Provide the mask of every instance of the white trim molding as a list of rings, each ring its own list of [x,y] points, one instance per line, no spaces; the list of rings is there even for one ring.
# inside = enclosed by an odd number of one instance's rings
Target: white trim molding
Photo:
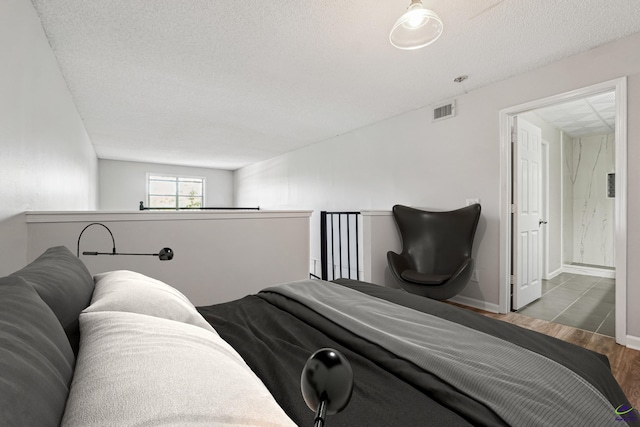
[[[563,272],[563,268],[561,267],[554,271],[549,273],[547,281],[548,280],[550,280],[556,277],[562,273]]]
[[[499,305],[476,299],[460,295],[458,295],[448,300],[450,301],[467,306],[486,311],[494,313],[499,313]]]
[[[597,277],[610,278],[615,279],[617,273],[613,270],[608,270],[599,268],[595,268],[586,266],[574,265],[563,265],[563,272],[574,274],[585,275]]]
[[[214,211],[175,211],[169,212],[135,211],[112,212],[100,211],[79,211],[25,212],[25,222],[30,223],[52,223],[75,222],[101,222],[124,221],[166,221],[189,220],[216,220],[264,218],[283,218],[310,217],[313,211],[301,210],[297,211],[255,210],[218,210]]]
[[[627,334],[626,339],[626,346],[631,349],[640,351],[640,337],[632,336]]]

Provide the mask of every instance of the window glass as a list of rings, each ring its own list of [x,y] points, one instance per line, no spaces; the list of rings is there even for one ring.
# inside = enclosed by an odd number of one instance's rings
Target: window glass
[[[157,175],[148,174],[148,206],[152,208],[199,208],[204,206],[204,178]]]
[[[150,179],[149,186],[149,193],[154,195],[158,194],[162,194],[175,195],[176,193],[176,182],[158,181],[151,181]]]
[[[202,198],[194,197],[180,197],[179,200],[180,203],[180,207],[187,208],[201,208],[202,206]]]
[[[179,196],[195,196],[202,197],[202,183],[187,182],[181,181],[179,184]]]
[[[157,196],[149,195],[149,207],[164,208],[176,208],[176,196]]]

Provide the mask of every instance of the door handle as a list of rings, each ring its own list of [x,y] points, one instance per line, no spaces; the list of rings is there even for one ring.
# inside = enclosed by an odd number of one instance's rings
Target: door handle
[[[544,224],[548,224],[546,223],[548,222],[541,219],[539,221],[539,226]]]

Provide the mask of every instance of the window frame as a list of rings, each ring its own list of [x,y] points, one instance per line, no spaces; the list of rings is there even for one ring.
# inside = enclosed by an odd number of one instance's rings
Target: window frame
[[[177,210],[181,209],[180,204],[180,199],[189,196],[180,196],[179,191],[179,186],[180,180],[200,180],[202,185],[201,208],[205,208],[206,184],[206,177],[203,176],[187,175],[171,173],[153,172],[146,172],[146,198],[147,206],[150,208],[176,209]],[[155,196],[157,194],[151,194],[150,189],[151,177],[158,177],[175,178],[175,194],[167,194],[167,196],[176,197],[176,206],[172,207],[162,207],[152,206],[151,200],[151,196]],[[157,182],[162,180],[153,180]]]

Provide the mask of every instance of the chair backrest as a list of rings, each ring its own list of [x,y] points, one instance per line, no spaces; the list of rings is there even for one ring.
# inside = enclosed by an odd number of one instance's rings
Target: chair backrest
[[[465,259],[471,257],[472,246],[481,210],[480,204],[474,204],[454,211],[431,212],[400,205],[394,205],[393,214],[401,235],[403,248],[402,254],[410,263],[414,270],[422,273],[445,274],[453,274]]]

